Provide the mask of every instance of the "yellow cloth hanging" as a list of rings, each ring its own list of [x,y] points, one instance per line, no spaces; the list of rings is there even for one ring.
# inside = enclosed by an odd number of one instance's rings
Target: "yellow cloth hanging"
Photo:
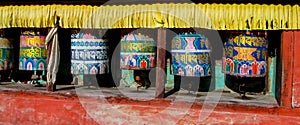
[[[47,27],[54,27],[55,19],[57,15],[61,18],[60,25],[63,28],[156,28],[160,27],[165,28],[203,28],[221,30],[244,30],[248,29],[253,30],[295,30],[300,29],[300,24],[298,21],[300,17],[300,10],[299,5],[284,5],[234,4],[205,4],[183,3],[176,4],[169,4],[121,5],[105,6],[75,5],[47,5],[13,6],[0,6],[0,28],[21,27],[27,28],[32,27],[44,28]]]

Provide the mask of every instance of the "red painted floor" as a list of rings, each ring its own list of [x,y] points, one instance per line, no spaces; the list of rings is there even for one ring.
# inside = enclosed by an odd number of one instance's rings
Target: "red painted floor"
[[[135,100],[119,96],[92,96],[86,95],[83,97],[78,97],[75,91],[62,90],[54,93],[41,90],[23,89],[8,88],[0,89],[0,124],[19,124],[32,125],[36,124],[43,125],[78,125],[85,124],[89,125],[100,124],[104,125],[111,124],[125,124],[137,125],[146,124],[163,124],[161,125],[178,124],[186,125],[195,124],[287,124],[291,125],[300,123],[300,109],[298,108],[293,109],[289,108],[277,107],[259,106],[234,104],[230,103],[220,103],[216,104],[212,102],[207,103],[203,102],[193,102],[191,103],[180,100],[172,99],[155,99],[143,101],[139,100]]]

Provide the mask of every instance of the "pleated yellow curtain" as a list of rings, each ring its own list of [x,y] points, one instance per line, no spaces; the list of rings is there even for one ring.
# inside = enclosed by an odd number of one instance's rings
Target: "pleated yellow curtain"
[[[299,16],[300,18],[300,9],[299,5],[288,5],[244,4],[208,4],[180,3],[175,4],[149,4],[100,6],[80,5],[42,5],[20,6],[0,6],[0,28],[21,27],[51,27],[55,26],[56,16],[60,16],[60,26],[64,28],[147,28],[194,28],[203,28],[221,30],[244,30],[248,29],[253,30],[295,30],[300,29]]]
[[[0,27],[5,28],[9,27],[9,23],[12,21],[13,17],[10,15],[12,15],[12,11],[10,11],[12,8],[12,6],[4,6],[6,7],[1,7],[0,11],[1,15],[1,19],[0,20],[2,23],[1,22]]]
[[[54,26],[53,21],[54,17],[55,13],[54,15],[55,10],[53,9],[51,5],[43,5],[39,6],[6,6],[0,7],[0,15],[1,17],[0,28],[20,27],[50,27]]]

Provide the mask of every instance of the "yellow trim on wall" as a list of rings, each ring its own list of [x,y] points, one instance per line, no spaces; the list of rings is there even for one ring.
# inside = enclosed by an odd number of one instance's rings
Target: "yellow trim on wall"
[[[293,30],[300,29],[299,16],[300,18],[300,9],[298,5],[291,6],[289,5],[281,5],[237,4],[202,4],[185,3],[181,4],[166,4],[122,5],[105,6],[75,5],[43,5],[21,6],[4,6],[0,7],[0,28],[21,27],[35,27],[39,28],[48,27],[54,27],[56,16],[60,16],[60,26],[64,28],[159,28],[188,28],[192,27],[199,28],[203,28],[221,30],[244,30],[248,29],[253,30],[277,30],[281,29],[286,30],[288,29]]]

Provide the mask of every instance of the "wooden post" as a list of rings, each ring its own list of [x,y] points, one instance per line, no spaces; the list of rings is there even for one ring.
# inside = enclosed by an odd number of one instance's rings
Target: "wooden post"
[[[292,97],[289,97],[293,99],[292,100],[291,104],[293,108],[299,108],[300,106],[300,76],[299,78],[300,70],[300,54],[299,56],[300,50],[299,48],[300,44],[300,31],[294,31],[293,37],[293,41],[294,41],[292,45],[294,51],[293,52],[293,59],[292,63],[293,67],[292,66],[293,72],[292,71],[293,78],[292,83],[292,87],[290,92],[291,92]]]
[[[279,97],[280,103],[281,101],[281,106],[287,107],[291,107],[292,103],[292,90],[293,74],[294,70],[293,65],[294,60],[293,56],[294,48],[294,31],[284,31],[282,34],[281,53],[280,57],[282,65],[282,72],[283,77],[282,81],[281,94]]]
[[[166,30],[164,29],[158,29],[157,38],[157,66],[158,70],[156,70],[156,92],[155,97],[158,98],[164,98],[165,84],[166,81],[165,72],[163,72],[160,70],[166,71],[165,61],[166,53]]]

